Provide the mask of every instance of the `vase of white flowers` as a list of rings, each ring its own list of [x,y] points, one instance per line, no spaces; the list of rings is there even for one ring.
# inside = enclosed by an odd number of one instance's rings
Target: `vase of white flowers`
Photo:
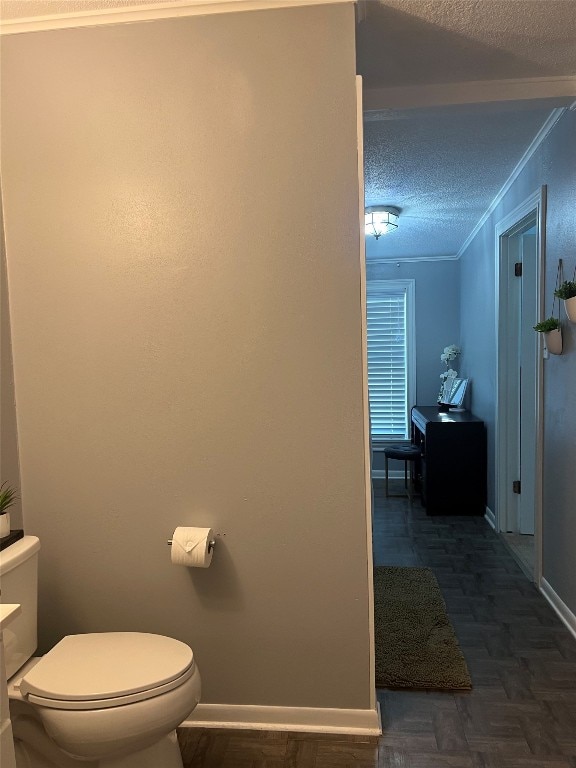
[[[453,386],[454,380],[458,375],[456,370],[452,368],[452,362],[457,359],[461,352],[460,348],[453,344],[444,348],[440,358],[442,362],[446,365],[446,371],[440,375],[441,383],[440,389],[437,400],[438,404],[447,403]]]

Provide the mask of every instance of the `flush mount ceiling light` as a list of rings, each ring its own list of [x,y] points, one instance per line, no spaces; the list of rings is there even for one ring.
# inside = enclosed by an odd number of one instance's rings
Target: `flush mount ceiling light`
[[[365,209],[365,228],[366,234],[372,234],[377,240],[382,235],[386,234],[394,230],[398,227],[398,220],[400,212],[398,208],[390,206],[370,206]]]

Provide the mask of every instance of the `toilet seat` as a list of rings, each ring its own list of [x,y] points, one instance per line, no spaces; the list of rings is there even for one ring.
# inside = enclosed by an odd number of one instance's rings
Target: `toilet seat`
[[[25,699],[32,703],[56,709],[92,710],[119,706],[152,698],[180,686],[195,673],[195,665],[192,650],[185,644],[172,638],[147,633],[116,632],[66,636],[25,674],[20,683],[20,692]]]

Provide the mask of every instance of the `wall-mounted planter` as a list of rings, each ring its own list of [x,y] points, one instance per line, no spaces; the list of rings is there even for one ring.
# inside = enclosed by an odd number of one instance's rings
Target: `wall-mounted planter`
[[[576,323],[576,296],[564,300],[564,305],[567,317],[571,322]]]
[[[545,341],[547,349],[550,354],[558,355],[562,355],[562,335],[561,328],[558,328],[544,334]]]

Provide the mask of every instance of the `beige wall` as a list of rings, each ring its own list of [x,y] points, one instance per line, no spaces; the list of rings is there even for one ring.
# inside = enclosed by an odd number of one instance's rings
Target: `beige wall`
[[[3,179],[25,529],[41,537],[41,636],[43,649],[66,633],[123,629],[164,633],[192,644],[204,678],[204,702],[364,709],[370,707],[368,563],[364,473],[353,6],[325,6],[18,35],[3,40]],[[171,566],[166,540],[177,525],[212,526],[219,534],[213,565],[206,571]]]
[[[0,209],[0,482],[6,482],[18,490],[18,496],[14,504],[10,509],[11,530],[22,527],[21,503],[19,491],[20,483],[18,456],[15,402],[12,357],[7,279],[3,219]]]

